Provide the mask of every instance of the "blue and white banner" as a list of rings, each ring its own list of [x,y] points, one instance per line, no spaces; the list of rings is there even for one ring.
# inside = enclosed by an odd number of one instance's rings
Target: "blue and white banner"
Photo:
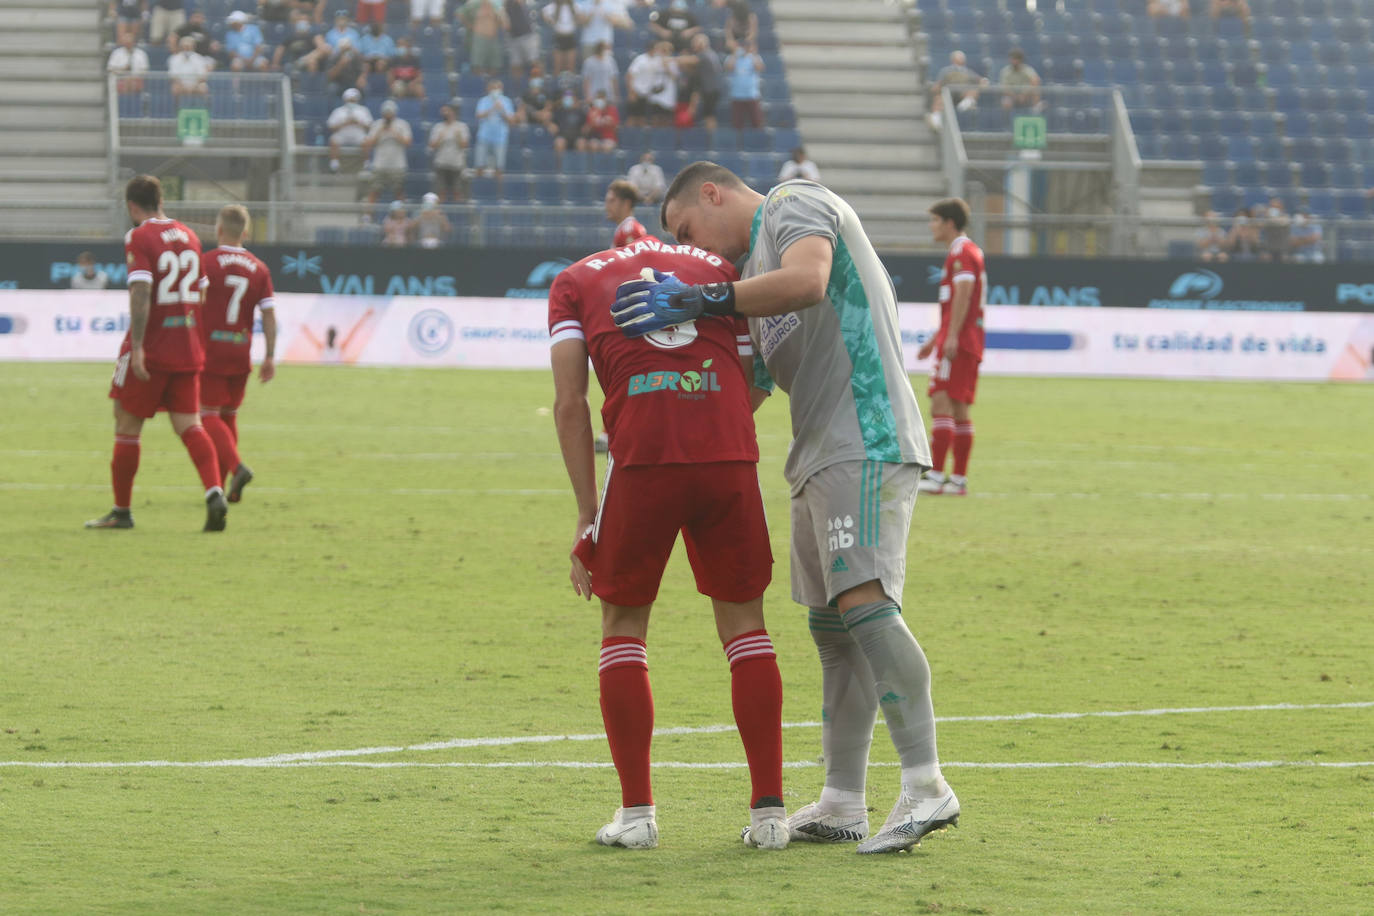
[[[1039,376],[1092,376],[1293,380],[1374,379],[1374,315],[1349,313],[1202,311],[1022,306],[991,306],[986,313],[987,346],[982,369],[987,374]],[[545,368],[549,365],[546,302],[541,299],[354,296],[279,293],[276,297],[279,336],[277,354],[280,362],[481,368]],[[0,360],[114,360],[128,323],[125,291],[0,291]],[[931,367],[917,362],[916,351],[938,326],[938,306],[908,303],[900,306],[907,369],[921,374]],[[254,340],[254,359],[263,353],[260,333]]]

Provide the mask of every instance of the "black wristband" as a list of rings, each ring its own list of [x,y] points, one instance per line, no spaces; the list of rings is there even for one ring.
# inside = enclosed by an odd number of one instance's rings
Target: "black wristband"
[[[703,302],[703,312],[710,315],[725,316],[734,315],[736,298],[734,284],[729,281],[697,285],[696,289],[700,292]]]

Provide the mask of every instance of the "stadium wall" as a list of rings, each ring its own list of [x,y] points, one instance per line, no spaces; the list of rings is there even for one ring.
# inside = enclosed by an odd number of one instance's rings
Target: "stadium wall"
[[[985,370],[989,374],[1295,380],[1374,380],[1374,314],[1136,309],[1048,306],[1005,306],[988,310]],[[545,299],[340,295],[283,293],[276,296],[279,336],[277,355],[281,362],[465,368],[544,368],[548,366],[547,316]],[[0,291],[0,360],[114,360],[128,324],[126,294],[121,290],[99,291]],[[914,354],[938,324],[938,307],[927,302],[900,305],[906,363],[910,372],[926,371]],[[262,356],[261,334],[253,342],[255,356]]]
[[[1127,259],[1016,258],[993,256],[988,258],[989,305],[1142,308],[1173,310],[1374,312],[1374,262],[1330,264],[1205,263]],[[587,252],[565,249],[379,248],[255,245],[252,249],[270,266],[278,291],[338,295],[543,298],[557,272]],[[20,243],[0,245],[0,289],[57,289],[69,287],[78,253],[90,249],[114,286],[123,286],[126,273],[120,243]],[[891,255],[884,258],[901,300],[934,301],[942,258],[932,256]]]

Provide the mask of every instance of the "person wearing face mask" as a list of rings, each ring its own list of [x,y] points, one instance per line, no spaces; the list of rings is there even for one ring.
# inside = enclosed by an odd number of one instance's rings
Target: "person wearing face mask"
[[[553,100],[541,65],[537,63],[531,67],[527,90],[521,98],[519,116],[524,123],[549,130],[554,111]]]
[[[704,32],[696,17],[690,12],[686,0],[671,0],[667,10],[656,10],[649,15],[649,29],[657,38],[671,42],[675,53],[681,53],[687,50],[693,37]]]
[[[409,38],[401,37],[397,42],[396,52],[390,59],[387,75],[393,97],[425,98],[425,87],[422,74],[420,52],[414,47]]]
[[[372,123],[362,147],[364,155],[371,153],[373,157],[372,166],[374,181],[368,203],[375,203],[381,191],[387,191],[393,198],[404,199],[404,182],[407,165],[406,149],[412,143],[412,133],[409,123],[397,116],[397,103],[388,99],[381,107],[382,117]]]
[[[454,203],[463,201],[467,197],[466,166],[465,152],[471,141],[469,129],[465,123],[457,119],[460,101],[456,99],[441,108],[442,120],[431,127],[428,145],[433,157],[435,191],[444,202]]]
[[[581,91],[584,98],[594,98],[600,93],[604,92],[609,102],[614,105],[618,105],[620,98],[618,89],[619,77],[619,69],[609,43],[603,41],[596,45],[594,53],[585,59],[581,73]]]
[[[304,12],[297,10],[292,15],[292,19],[287,35],[281,44],[275,49],[272,61],[272,70],[279,71],[290,69],[316,73],[322,56],[316,47],[315,30],[309,18]]]
[[[586,120],[582,130],[588,149],[607,152],[614,151],[618,144],[618,128],[620,120],[618,109],[610,103],[605,93],[601,92],[596,97],[587,111]]]
[[[561,156],[569,147],[584,151],[587,147],[587,142],[583,134],[583,128],[587,119],[586,109],[581,105],[573,92],[567,91],[561,96],[553,117],[552,127],[556,132],[554,147],[561,160]]]
[[[474,162],[476,168],[495,175],[499,184],[503,176],[510,126],[516,122],[516,110],[510,99],[503,94],[503,83],[493,78],[488,84],[488,92],[477,104],[475,112],[478,124]]]

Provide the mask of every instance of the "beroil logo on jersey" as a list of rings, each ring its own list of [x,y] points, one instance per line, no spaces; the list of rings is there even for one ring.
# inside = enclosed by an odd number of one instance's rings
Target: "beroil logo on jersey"
[[[665,370],[633,375],[628,383],[628,395],[633,396],[661,391],[670,391],[677,392],[680,399],[698,400],[710,393],[721,391],[718,374],[708,370],[714,360],[707,360],[702,364],[701,371],[689,370],[683,372]]]

